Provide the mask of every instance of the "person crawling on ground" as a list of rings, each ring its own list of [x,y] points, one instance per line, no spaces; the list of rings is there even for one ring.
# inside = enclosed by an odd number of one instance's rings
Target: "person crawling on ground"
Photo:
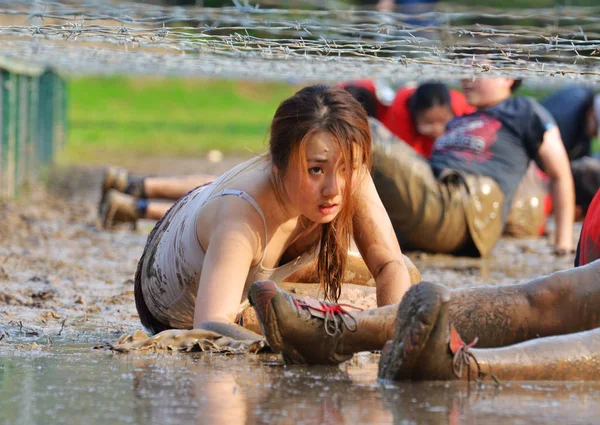
[[[339,298],[351,243],[355,244],[375,282],[377,306],[398,303],[411,284],[407,263],[370,175],[371,137],[367,115],[361,105],[344,89],[318,85],[303,89],[280,104],[272,120],[268,153],[236,166],[213,182],[193,190],[178,200],[157,224],[149,236],[135,276],[135,300],[142,324],[153,334],[170,329],[203,329],[236,339],[250,340],[262,337],[241,326],[240,310],[252,282],[266,279],[279,282],[301,268],[314,265],[326,297],[335,300]]]

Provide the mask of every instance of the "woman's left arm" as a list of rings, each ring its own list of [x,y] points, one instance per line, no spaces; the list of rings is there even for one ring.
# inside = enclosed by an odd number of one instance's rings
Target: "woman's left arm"
[[[382,306],[400,302],[404,294],[410,288],[410,277],[397,239],[389,217],[376,190],[371,174],[367,172],[360,181],[354,193],[355,213],[353,221],[354,229],[354,239],[361,254],[376,283],[377,306]]]

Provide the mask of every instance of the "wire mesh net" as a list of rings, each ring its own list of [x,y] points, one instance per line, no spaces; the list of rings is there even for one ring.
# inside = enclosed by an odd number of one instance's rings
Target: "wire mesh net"
[[[600,81],[600,7],[509,10],[478,9],[442,6],[431,12],[414,14],[382,13],[372,10],[312,8],[277,8],[269,4],[236,3],[233,7],[214,8],[161,6],[138,3],[91,2],[79,3],[0,1],[0,57],[5,62],[15,61],[32,65],[51,66],[61,72],[79,74],[142,74],[301,81],[335,81],[371,77],[390,81],[468,77],[476,75],[507,75],[545,84],[562,83],[573,80]]]

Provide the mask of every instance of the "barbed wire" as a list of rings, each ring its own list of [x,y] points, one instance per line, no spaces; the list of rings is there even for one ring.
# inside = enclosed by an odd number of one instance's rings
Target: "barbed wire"
[[[394,80],[467,77],[484,73],[531,79],[544,84],[569,80],[600,82],[600,7],[502,11],[490,9],[475,10],[456,8],[418,14],[382,13],[372,10],[325,10],[264,8],[246,3],[233,7],[215,8],[160,6],[136,3],[70,3],[0,0],[0,56],[6,59],[55,68],[60,72],[79,74],[113,74],[207,76],[271,80],[320,81],[338,81],[367,77]]]

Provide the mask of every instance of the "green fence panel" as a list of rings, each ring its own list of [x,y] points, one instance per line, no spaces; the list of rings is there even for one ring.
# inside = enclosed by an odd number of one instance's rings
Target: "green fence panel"
[[[7,91],[5,87],[5,81],[8,73],[6,71],[0,70],[0,197],[4,197],[8,196],[8,175],[7,168],[8,160],[7,153],[8,147],[7,129],[6,125],[7,119]]]
[[[40,76],[40,88],[39,111],[40,124],[38,128],[40,132],[39,136],[41,140],[41,155],[40,159],[43,164],[48,163],[52,161],[54,156],[54,148],[53,144],[55,131],[54,128],[55,115],[54,100],[54,90],[55,81],[54,74],[50,72],[46,72]]]
[[[27,174],[29,182],[33,182],[38,175],[39,168],[38,155],[38,128],[37,124],[38,120],[38,109],[37,107],[39,99],[39,78],[37,77],[29,77],[28,104],[28,116],[27,121],[28,135],[28,139],[27,143],[28,147]]]
[[[53,144],[55,152],[63,148],[66,138],[66,109],[67,105],[66,84],[64,80],[56,74],[54,74],[54,91],[53,89],[54,99],[53,107],[54,113],[54,137]]]
[[[17,124],[16,120],[17,110],[17,75],[12,73],[8,73],[5,79],[4,87],[6,90],[5,98],[6,102],[4,105],[6,109],[4,126],[6,127],[6,173],[7,193],[8,197],[14,197],[16,194],[16,188],[17,184],[16,177],[17,166],[16,162],[17,158],[17,142],[16,138],[17,134]]]
[[[6,65],[0,57],[0,198],[18,196],[19,187],[27,183],[32,184],[39,174],[40,168],[54,160],[55,153],[64,146],[66,136],[66,111],[67,101],[65,80],[54,72],[40,69],[34,70],[30,67],[19,64]]]
[[[28,111],[29,105],[29,77],[25,75],[18,75],[18,105],[17,134],[18,155],[17,166],[17,191],[22,185],[30,182],[29,175],[29,159],[32,153],[29,144],[29,115]]]

